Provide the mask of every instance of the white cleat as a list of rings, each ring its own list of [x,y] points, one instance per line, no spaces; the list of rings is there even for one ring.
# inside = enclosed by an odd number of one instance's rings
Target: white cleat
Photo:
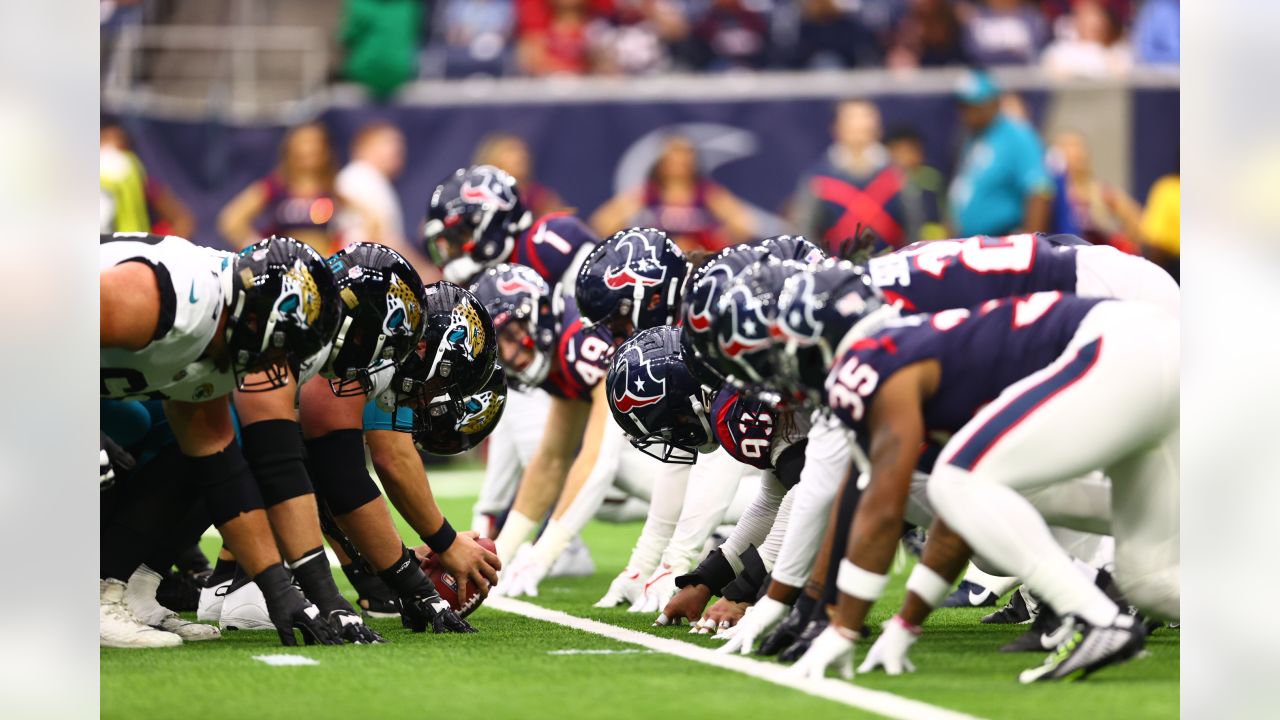
[[[221,616],[224,599],[233,580],[229,579],[213,586],[201,588],[196,616],[198,621],[213,622],[218,622]]]
[[[244,585],[226,594],[223,601],[219,625],[222,631],[233,630],[274,630],[275,626],[270,619],[263,594],[254,582],[249,582]]]
[[[100,580],[100,646],[115,648],[146,648],[175,647],[181,645],[183,641],[178,635],[153,628],[143,623],[133,616],[124,603],[126,585],[118,580],[112,579]]]
[[[221,637],[218,627],[184,620],[175,612],[159,604],[155,596],[161,579],[160,575],[145,565],[140,565],[130,578],[124,596],[124,603],[131,613],[142,622],[152,627],[178,635],[185,641],[215,640]]]
[[[589,577],[594,575],[596,568],[588,548],[579,536],[575,536],[552,565],[546,577]]]

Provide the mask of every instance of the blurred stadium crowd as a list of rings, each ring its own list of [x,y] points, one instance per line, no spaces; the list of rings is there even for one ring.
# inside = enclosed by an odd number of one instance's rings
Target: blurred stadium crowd
[[[1179,0],[344,0],[294,0],[299,24],[318,22],[341,43],[341,74],[383,96],[414,77],[627,75],[682,71],[715,72],[774,69],[1038,65],[1057,75],[1095,77],[1122,75],[1135,65],[1176,65],[1179,60]],[[175,0],[101,0],[104,32],[111,33],[132,23],[192,22],[218,10],[225,3],[180,3]],[[275,7],[271,12],[289,16],[289,7]]]

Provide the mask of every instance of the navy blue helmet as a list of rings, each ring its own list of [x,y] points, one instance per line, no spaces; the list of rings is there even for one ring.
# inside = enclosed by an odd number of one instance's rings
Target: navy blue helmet
[[[806,266],[796,261],[767,258],[758,262],[737,276],[724,291],[718,302],[718,312],[712,330],[716,339],[723,369],[729,382],[737,387],[753,391],[772,390],[774,372],[771,348],[777,335],[778,296],[788,278],[805,270]]]
[[[534,270],[523,265],[503,263],[482,273],[469,289],[489,312],[497,335],[530,350],[533,358],[521,369],[516,369],[511,358],[500,358],[517,387],[526,388],[536,387],[546,379],[551,366],[551,354],[555,338],[555,318],[552,308],[551,290],[546,281]]]
[[[421,450],[438,455],[456,455],[476,446],[495,429],[503,414],[507,397],[507,385],[504,369],[497,365],[485,386],[478,392],[463,398],[460,403],[448,402],[433,403],[416,413],[423,417],[414,434],[414,440]]]
[[[575,289],[575,297],[582,315],[593,325],[601,325],[610,330],[615,342],[622,342],[641,330],[675,323],[679,309],[679,292],[687,271],[687,264],[683,254],[665,232],[652,228],[632,228],[618,232],[595,248],[580,268]]]
[[[792,260],[811,265],[816,264],[826,258],[826,254],[816,245],[801,235],[779,235],[763,239],[757,246],[765,255],[782,260]]]
[[[777,381],[787,396],[811,407],[820,405],[825,380],[835,359],[837,349],[856,324],[882,307],[888,308],[881,293],[872,283],[869,275],[864,268],[847,261],[830,258],[811,270],[788,278],[778,299],[779,315],[777,326],[780,341],[774,348]]]
[[[666,463],[693,464],[699,452],[708,452],[717,447],[709,420],[710,400],[707,393],[689,371],[681,348],[680,329],[668,325],[642,331],[622,345],[616,353],[606,380],[610,409],[615,420],[628,435],[634,447]]]
[[[441,267],[460,257],[470,257],[480,268],[492,266],[509,259],[519,235],[532,224],[532,215],[520,199],[515,180],[509,173],[489,165],[478,165],[459,169],[437,186],[430,199],[423,230],[425,247],[432,260]]]
[[[681,340],[687,363],[696,378],[708,388],[718,388],[724,381],[724,371],[719,368],[721,358],[712,328],[717,310],[717,303],[724,290],[734,278],[758,261],[762,256],[758,246],[742,244],[724,249],[695,268],[685,284],[681,306],[682,326]]]

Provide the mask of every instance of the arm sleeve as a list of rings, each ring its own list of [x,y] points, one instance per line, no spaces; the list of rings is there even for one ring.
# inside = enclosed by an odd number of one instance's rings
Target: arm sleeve
[[[662,561],[680,575],[693,566],[708,539],[719,525],[733,502],[742,478],[755,470],[736,460],[723,449],[718,449],[713,453],[700,457],[689,473],[690,482],[684,496],[678,521],[662,554]],[[734,562],[735,554],[729,560]]]
[[[586,480],[562,515],[557,519],[552,519],[534,547],[534,551],[544,564],[551,565],[568,544],[570,540],[582,530],[600,507],[617,473],[620,456],[627,441],[623,430],[611,418],[604,427],[600,448],[593,466]]]
[[[853,460],[853,443],[849,433],[831,419],[814,423],[806,450],[805,466],[801,473],[800,483],[795,487],[788,532],[783,538],[772,568],[774,579],[792,587],[802,587],[807,581],[829,520],[830,510],[841,482],[849,471]]]
[[[753,545],[759,547],[768,535],[772,527],[786,493],[785,489],[772,472],[768,472],[763,476],[759,492],[753,502],[746,510],[723,546],[724,554],[732,561]]]

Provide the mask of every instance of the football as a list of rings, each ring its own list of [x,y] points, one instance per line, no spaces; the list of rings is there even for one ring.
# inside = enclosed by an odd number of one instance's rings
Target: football
[[[483,603],[484,597],[474,584],[469,584],[465,597],[459,597],[457,580],[444,569],[437,558],[426,545],[414,549],[416,554],[421,558],[421,567],[435,585],[439,593],[462,617],[466,617]],[[488,551],[496,552],[496,548],[492,540],[481,537],[477,542]]]

